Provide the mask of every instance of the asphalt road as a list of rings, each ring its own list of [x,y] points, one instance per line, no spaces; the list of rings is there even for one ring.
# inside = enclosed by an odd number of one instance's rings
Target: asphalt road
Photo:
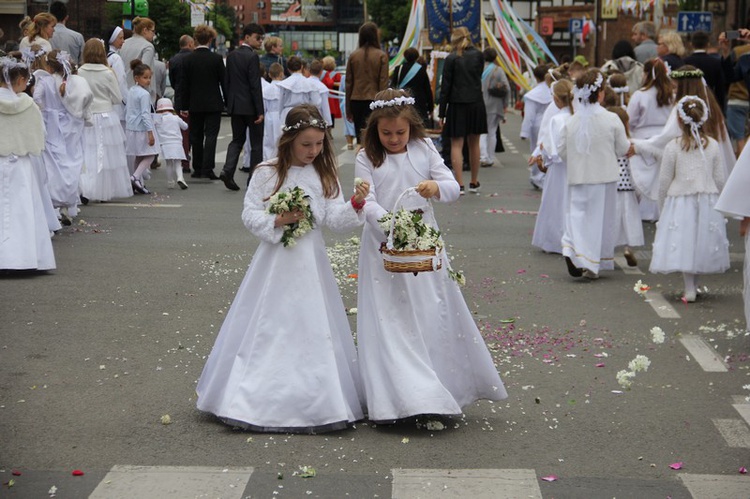
[[[695,304],[680,302],[682,276],[647,273],[654,226],[646,223],[647,246],[638,250],[638,268],[618,267],[595,281],[570,279],[561,256],[544,254],[529,245],[541,194],[528,185],[528,144],[518,139],[521,118],[512,114],[503,129],[506,146],[495,167],[481,169],[482,193],[465,195],[453,204],[435,206],[455,267],[468,276],[464,294],[484,334],[510,395],[504,403],[479,403],[466,409],[465,417],[443,432],[431,432],[406,425],[378,427],[365,422],[350,430],[315,436],[253,434],[234,431],[195,409],[194,385],[258,242],[240,222],[243,192],[228,192],[221,182],[188,179],[189,190],[167,190],[163,168],[147,184],[156,194],[84,207],[76,223],[53,238],[58,270],[45,274],[0,274],[0,497],[39,498],[124,497],[338,497],[750,498],[750,477],[739,472],[750,462],[750,337],[745,331],[741,292],[743,248],[736,221],[728,222],[733,267],[725,274],[707,276],[699,283],[707,289]],[[347,241],[354,234],[327,237],[347,308],[356,306],[356,246]],[[615,375],[639,354],[650,358],[649,371],[638,373],[629,391],[620,388]],[[353,184],[353,152],[345,150],[339,123],[335,134],[343,186]],[[229,138],[229,121],[222,120],[218,173]],[[659,325],[667,336],[663,345],[652,342],[650,330]],[[638,279],[652,288],[643,298],[632,290]],[[125,492],[117,492],[124,476],[134,480]],[[315,477],[303,478],[301,467],[315,468]]]

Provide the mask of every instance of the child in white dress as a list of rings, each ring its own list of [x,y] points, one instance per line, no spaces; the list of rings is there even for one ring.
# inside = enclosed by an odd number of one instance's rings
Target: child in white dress
[[[44,127],[40,111],[31,98],[24,93],[30,75],[26,65],[12,57],[2,57],[0,63],[0,127],[3,131],[0,135],[0,219],[0,270],[49,270],[55,268],[55,260],[37,176],[31,157],[40,155],[44,146]]]
[[[283,80],[279,81],[281,109],[279,119],[281,123],[285,123],[286,114],[295,106],[306,103],[311,104],[320,110],[320,95],[317,89],[313,87],[312,83],[303,73],[303,60],[296,56],[291,56],[287,62],[287,67],[291,74]]]
[[[637,267],[637,259],[632,251],[633,247],[644,246],[644,236],[638,201],[635,192],[631,177],[629,157],[625,155],[617,158],[619,169],[619,178],[617,184],[616,209],[615,225],[614,230],[616,247],[624,246],[623,254],[628,266]],[[620,106],[606,108],[618,116],[628,132],[628,113]]]
[[[740,236],[744,238],[745,244],[744,277],[744,309],[746,321],[746,330],[750,332],[750,197],[748,193],[750,189],[750,147],[744,147],[717,201],[715,208],[726,216],[741,219],[739,230]]]
[[[554,108],[558,110],[549,120],[547,127],[548,131],[540,130],[540,137],[542,141],[538,147],[539,155],[532,157],[528,162],[536,163],[540,170],[546,174],[544,187],[532,238],[532,245],[541,249],[546,252],[561,254],[563,248],[561,242],[563,234],[567,187],[567,165],[559,156],[555,145],[559,140],[559,135],[565,123],[573,114],[572,101],[572,83],[568,80],[559,80],[552,83],[552,90],[554,102]]]
[[[186,159],[182,143],[182,131],[188,129],[188,125],[175,112],[171,100],[167,98],[160,98],[157,102],[156,110],[157,114],[154,122],[163,158],[166,164],[167,187],[172,190],[177,185],[183,190],[188,189],[188,184],[185,182],[181,162]]]
[[[279,158],[257,165],[248,186],[242,216],[246,227],[261,240],[244,279],[227,314],[197,386],[197,409],[215,414],[225,423],[254,431],[312,433],[341,429],[364,417],[364,400],[356,351],[342,300],[326,251],[322,231],[323,225],[337,232],[345,232],[364,223],[362,209],[369,185],[359,184],[350,200],[344,200],[338,180],[332,140],[326,124],[313,105],[300,105],[289,112],[279,144]],[[297,187],[302,188],[308,197],[313,219],[311,230],[294,238],[295,244],[281,243],[286,227],[310,219],[300,210],[284,211],[278,214],[269,213],[270,196]]]
[[[662,213],[658,223],[654,241],[650,271],[654,273],[682,272],[684,280],[684,301],[694,302],[697,294],[696,274],[721,273],[729,268],[729,251],[724,218],[714,207],[726,178],[722,157],[717,141],[707,135],[702,128],[709,115],[708,107],[703,99],[693,96],[684,96],[676,105],[679,123],[682,128],[682,137],[670,141],[664,151],[660,168],[659,185],[659,198]]]
[[[45,66],[49,71],[46,75],[40,75],[34,87],[34,99],[42,112],[46,131],[46,141],[43,156],[48,182],[48,187],[54,207],[60,209],[60,217],[63,225],[71,225],[73,217],[77,216],[80,197],[79,183],[84,160],[83,153],[84,149],[83,138],[85,122],[91,119],[90,107],[94,97],[88,84],[82,77],[71,74],[69,55],[63,51],[53,50],[44,56]]]
[[[131,70],[136,83],[130,88],[126,103],[126,154],[135,157],[134,173],[131,177],[131,182],[134,192],[142,194],[151,194],[143,183],[144,173],[148,171],[153,160],[159,153],[159,147],[156,137],[153,117],[152,115],[153,109],[149,92],[152,72],[148,65],[144,64],[138,59],[134,59],[130,64]]]
[[[523,96],[524,104],[524,115],[520,135],[521,139],[525,140],[529,140],[530,150],[533,153],[537,146],[537,140],[543,117],[545,111],[552,102],[552,98],[550,88],[545,80],[548,69],[547,65],[541,64],[534,68],[533,73],[537,82],[535,86]],[[530,181],[533,187],[539,189],[543,188],[545,175],[535,164],[531,166]]]
[[[377,94],[371,106],[372,111],[362,135],[364,147],[356,156],[355,174],[372,186],[365,207],[366,219],[359,256],[357,333],[360,364],[366,394],[369,419],[378,422],[389,422],[413,416],[458,416],[469,405],[480,399],[503,400],[507,394],[491,357],[457,284],[449,276],[446,263],[437,271],[420,273],[416,277],[410,273],[390,273],[385,270],[379,249],[386,236],[377,222],[386,212],[394,210],[396,201],[406,189],[416,187],[425,207],[429,200],[452,202],[459,198],[459,185],[430,140],[426,139],[422,119],[403,90],[387,89]],[[447,262],[448,256],[443,252],[442,259]]]
[[[604,97],[603,75],[596,68],[587,71],[577,79],[574,91],[574,114],[565,124],[558,147],[559,154],[566,162],[568,167],[567,174],[568,191],[562,247],[569,274],[574,277],[598,278],[600,270],[614,270],[614,224],[616,205],[616,184],[619,174],[617,158],[626,155],[630,150],[630,145],[623,125],[619,118],[599,105]]]
[[[124,142],[125,137],[115,105],[120,105],[122,101],[117,77],[108,64],[104,47],[100,40],[92,38],[85,43],[83,50],[84,64],[78,69],[78,74],[88,82],[94,96],[91,108],[93,126],[84,127],[84,166],[80,180],[81,197],[92,200],[106,201],[116,198],[125,198],[133,195],[125,153]]]

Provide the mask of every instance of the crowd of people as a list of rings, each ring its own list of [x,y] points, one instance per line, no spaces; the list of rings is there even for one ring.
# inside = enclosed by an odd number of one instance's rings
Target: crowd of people
[[[464,193],[463,170],[470,171],[468,192],[478,192],[480,166],[492,166],[511,87],[493,49],[478,50],[465,27],[454,29],[438,95],[434,97],[421,54],[411,48],[391,74],[375,23],[364,23],[359,30],[359,47],[348,57],[344,74],[337,73],[334,58],[309,61],[280,53],[284,43],[255,23],[244,26],[238,47],[224,59],[210,49],[218,33],[205,24],[180,39],[180,51],[165,65],[154,51],[155,21],[135,17],[132,34],[113,26],[102,37],[84,41],[65,26],[65,5],[59,2],[26,24],[19,51],[0,58],[3,80],[0,84],[0,171],[4,185],[0,231],[0,269],[53,269],[55,264],[50,235],[73,221],[80,204],[151,193],[146,184],[161,155],[169,188],[188,189],[185,173],[196,179],[221,180],[228,190],[239,191],[235,176],[244,147],[243,171],[249,172],[242,221],[262,241],[225,321],[198,385],[198,407],[230,424],[259,431],[317,432],[339,429],[367,417],[376,422],[454,416],[478,399],[500,400],[508,396],[447,264],[417,277],[385,274],[378,250],[385,237],[379,222],[411,187],[421,199],[451,203]],[[696,35],[693,54],[685,60],[681,37],[653,31],[651,23],[638,23],[632,31],[636,47],[623,40],[602,69],[587,67],[585,60],[557,66],[542,64],[532,70],[536,85],[525,94],[521,138],[530,141],[530,183],[543,194],[531,244],[546,252],[562,254],[571,277],[598,279],[601,271],[614,269],[615,247],[622,247],[627,265],[638,265],[633,249],[644,245],[643,222],[657,222],[650,271],[683,274],[685,303],[698,299],[698,276],[730,268],[725,216],[741,218],[740,234],[749,235],[750,211],[744,191],[750,180],[750,152],[743,151],[744,122],[748,107],[733,101],[732,85],[749,79],[740,50],[730,52],[726,37],[720,38],[724,59],[702,57],[708,40]],[[360,259],[357,327],[359,343],[355,349],[329,262],[324,256],[321,226],[345,232],[364,224]],[[348,201],[342,197],[329,128],[343,117],[349,149],[357,140],[355,194]],[[224,110],[230,115],[232,137],[220,175],[214,172],[217,140]],[[296,188],[305,190],[307,207],[270,212],[270,201]],[[439,152],[425,130],[434,126],[435,107],[443,135],[443,151]],[[298,284],[299,297],[280,288],[291,278]],[[173,101],[164,96],[167,71],[175,92]],[[740,30],[739,37],[750,42],[750,31]],[[314,341],[293,342],[302,335]]]

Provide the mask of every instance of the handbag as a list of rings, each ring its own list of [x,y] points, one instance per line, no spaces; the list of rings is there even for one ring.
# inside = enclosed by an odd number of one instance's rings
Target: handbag
[[[500,98],[504,98],[508,95],[508,90],[506,86],[498,84],[498,85],[492,87],[488,87],[488,94],[493,97]]]

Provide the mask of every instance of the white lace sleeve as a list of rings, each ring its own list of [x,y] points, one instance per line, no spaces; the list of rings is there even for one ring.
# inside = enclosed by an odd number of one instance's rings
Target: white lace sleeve
[[[283,232],[283,228],[274,226],[276,215],[270,214],[266,212],[267,199],[270,195],[276,183],[276,173],[273,167],[265,165],[258,165],[254,171],[245,196],[242,217],[244,225],[256,236],[262,240],[274,244],[279,243]]]
[[[373,165],[367,157],[366,153],[362,150],[357,154],[355,162],[355,175],[370,184],[370,189],[366,200],[366,204],[363,211],[365,212],[367,222],[379,230],[378,220],[388,211],[378,203],[377,194],[377,188],[374,182],[372,173],[373,169]]]
[[[325,225],[330,228],[333,232],[342,233],[350,231],[363,224],[365,219],[364,209],[359,212],[355,211],[349,199],[351,195],[345,197],[340,185],[339,194],[336,198],[325,198]]]

